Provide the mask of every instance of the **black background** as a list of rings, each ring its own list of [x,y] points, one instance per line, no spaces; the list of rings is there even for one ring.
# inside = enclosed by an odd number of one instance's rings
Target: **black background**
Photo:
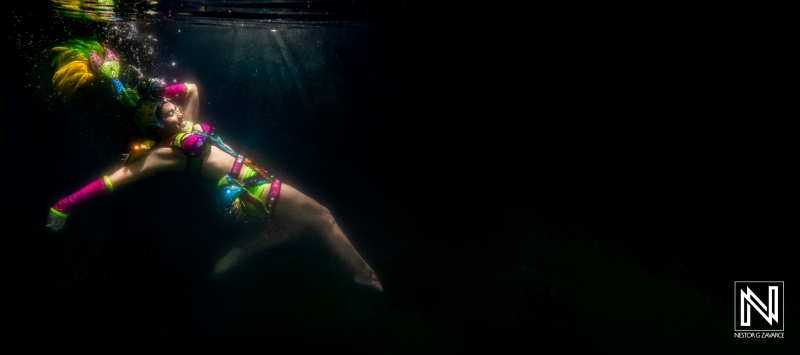
[[[47,207],[100,174],[120,153],[125,126],[115,103],[89,100],[104,91],[96,87],[70,104],[59,103],[47,90],[46,48],[70,36],[101,33],[99,25],[68,19],[49,19],[36,1],[6,12],[9,69],[6,73],[7,156],[2,213],[6,230],[12,339],[33,348],[98,351],[130,349],[312,351],[347,350],[366,353],[470,353],[522,348],[567,352],[587,352],[605,349],[628,352],[692,349],[743,351],[743,345],[784,347],[791,340],[732,340],[733,281],[785,280],[787,317],[797,314],[789,268],[794,232],[794,130],[797,72],[785,40],[793,31],[789,16],[797,6],[760,4],[751,11],[750,32],[684,9],[599,5],[543,6],[527,13],[508,7],[461,8],[411,5],[401,13],[383,12],[368,21],[279,27],[277,36],[265,26],[192,26],[178,22],[141,23],[141,33],[155,35],[158,58],[151,69],[166,77],[196,82],[202,88],[204,114],[225,140],[328,208],[382,281],[386,291],[378,296],[355,286],[315,236],[304,236],[265,252],[222,277],[210,274],[214,264],[230,247],[246,241],[247,229],[230,225],[204,206],[213,202],[213,192],[187,176],[155,177],[75,212],[61,234],[44,229]]]

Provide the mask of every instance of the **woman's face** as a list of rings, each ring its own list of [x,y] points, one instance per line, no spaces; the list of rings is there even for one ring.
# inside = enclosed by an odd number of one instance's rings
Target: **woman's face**
[[[183,120],[183,112],[180,106],[176,106],[171,102],[166,102],[161,106],[159,115],[163,128],[162,130],[167,136],[182,132],[184,131],[184,126],[188,123]]]

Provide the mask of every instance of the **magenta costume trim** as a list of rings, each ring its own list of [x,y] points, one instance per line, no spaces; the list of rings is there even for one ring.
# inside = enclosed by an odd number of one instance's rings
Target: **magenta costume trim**
[[[267,203],[267,207],[269,219],[271,220],[273,215],[274,206],[279,197],[281,188],[281,182],[277,179],[273,181],[270,189],[269,196]]]
[[[234,179],[238,177],[240,173],[244,158],[242,155],[236,155],[236,160],[233,165],[231,171],[229,175]]]
[[[203,123],[201,125],[200,123],[202,130],[203,128],[203,133],[205,133],[208,135],[213,135],[215,134],[214,129],[213,127],[207,124]]]

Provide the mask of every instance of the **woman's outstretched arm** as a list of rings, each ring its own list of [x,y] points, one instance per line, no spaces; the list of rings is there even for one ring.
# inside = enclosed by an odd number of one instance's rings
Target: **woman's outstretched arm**
[[[180,172],[185,168],[186,158],[180,151],[167,147],[162,147],[154,150],[146,156],[131,163],[117,170],[111,174],[95,180],[72,194],[60,200],[50,209],[46,226],[54,232],[62,229],[69,214],[86,203],[106,195],[118,189],[137,181],[163,172]]]

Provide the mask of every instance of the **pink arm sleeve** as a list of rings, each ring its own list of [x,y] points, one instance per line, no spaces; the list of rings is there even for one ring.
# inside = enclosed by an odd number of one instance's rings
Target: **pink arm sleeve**
[[[68,215],[72,210],[86,202],[101,196],[105,195],[109,192],[113,191],[111,184],[107,177],[103,177],[94,181],[67,197],[57,202],[52,209],[64,215]]]

